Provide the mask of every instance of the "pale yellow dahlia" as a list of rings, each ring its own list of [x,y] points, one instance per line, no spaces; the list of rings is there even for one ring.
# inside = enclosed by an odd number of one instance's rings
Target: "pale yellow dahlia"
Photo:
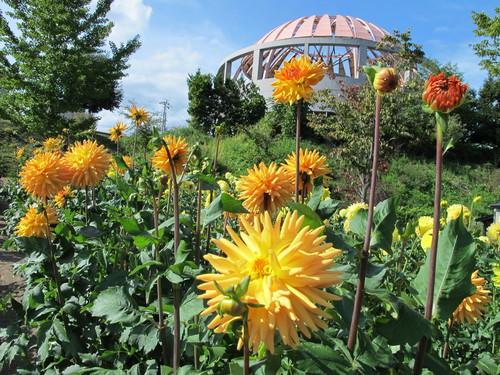
[[[142,125],[146,121],[150,120],[149,113],[149,112],[144,110],[144,106],[142,106],[139,110],[135,104],[129,108],[129,110],[128,117],[135,121],[135,124],[138,126]]]
[[[70,198],[74,197],[74,191],[72,191],[69,185],[67,185],[57,194],[55,196],[53,200],[53,204],[57,207],[62,208],[65,204],[68,198]]]
[[[466,225],[468,224],[471,217],[471,212],[466,206],[459,204],[455,204],[448,207],[447,211],[447,215],[446,222],[448,222],[454,219],[457,219],[462,213],[462,216],[463,220]]]
[[[323,66],[323,62],[317,61],[313,64],[308,56],[302,56],[298,59],[293,58],[288,62],[284,61],[284,66],[279,70],[275,70],[275,77],[276,81],[270,84],[275,88],[273,95],[276,102],[287,102],[291,105],[296,101],[303,99],[307,101],[311,100],[310,94],[314,92],[311,86],[314,86],[322,80],[327,69]]]
[[[43,146],[45,151],[50,152],[61,151],[64,146],[65,142],[60,135],[56,138],[48,138],[44,141]]]
[[[478,276],[478,270],[475,270],[471,276],[471,283],[476,286],[476,290],[473,295],[464,299],[453,314],[453,320],[464,324],[466,319],[471,324],[475,323],[478,320],[482,320],[482,314],[487,310],[485,306],[491,303],[491,298],[487,295],[492,292],[484,288],[486,281],[485,279]]]
[[[299,174],[299,191],[304,191],[304,196],[308,196],[312,190],[313,186],[313,181],[316,177],[330,173],[331,171],[326,162],[326,156],[321,156],[317,150],[312,151],[300,149],[299,160],[300,169]],[[296,161],[296,153],[292,151],[292,154],[287,157],[284,164],[282,164],[285,170],[290,176],[295,185]]]
[[[492,279],[495,287],[500,287],[500,264],[496,263],[494,264],[493,265],[493,272],[495,276]]]
[[[83,140],[83,143],[77,142],[72,146],[69,149],[64,158],[70,169],[74,173],[70,183],[77,187],[82,188],[94,186],[100,182],[104,177],[109,167],[111,160],[111,156],[103,145],[98,145],[96,141]]]
[[[240,176],[240,182],[237,184],[236,188],[239,193],[239,199],[244,200],[243,205],[249,212],[259,214],[268,211],[272,216],[291,199],[293,194],[293,187],[292,182],[282,166],[278,168],[276,164],[272,162],[268,168],[262,161],[257,168],[256,164],[253,169],[248,169],[248,176]]]
[[[124,123],[120,121],[117,121],[113,128],[108,129],[110,133],[109,139],[114,142],[117,143],[121,137],[125,135],[125,132],[128,128],[128,126]]]
[[[184,138],[168,135],[168,136],[163,138],[163,139],[167,145],[169,152],[174,164],[175,172],[177,176],[181,174],[187,161],[187,159],[189,152],[188,144]],[[167,149],[163,145],[160,150],[155,151],[155,154],[152,160],[153,167],[161,170],[167,175],[171,174],[171,168],[168,156]]]
[[[491,243],[493,243],[500,242],[500,223],[493,223],[487,228],[486,233],[486,234]]]
[[[434,224],[434,220],[432,217],[428,216],[423,216],[418,219],[418,224],[416,228],[415,227],[415,231],[418,237],[423,237],[428,231],[433,229]]]
[[[422,247],[424,251],[426,251],[432,247],[433,231],[433,229],[432,228],[427,231],[421,236],[421,247]]]
[[[340,213],[341,216],[346,218],[346,220],[344,223],[344,230],[347,232],[351,231],[350,230],[350,222],[354,217],[357,211],[361,209],[366,210],[368,209],[368,204],[360,202],[359,202],[352,204],[345,209],[341,210]]]
[[[35,155],[32,159],[27,161],[19,175],[21,177],[19,181],[24,189],[30,194],[45,201],[60,191],[63,187],[67,185],[72,177],[72,172],[58,154],[46,152],[42,152]]]
[[[56,211],[52,207],[47,207],[46,212],[48,217],[46,218],[43,212],[38,213],[37,207],[30,207],[26,215],[21,218],[16,228],[15,234],[21,237],[34,237],[47,238],[48,231],[47,229],[47,218],[49,225],[55,225],[59,223]],[[49,226],[51,231],[54,229]]]
[[[320,328],[327,328],[327,324],[319,317],[331,318],[320,306],[332,308],[330,301],[341,299],[323,289],[341,282],[340,276],[341,272],[328,270],[334,265],[333,258],[340,254],[340,250],[334,249],[330,243],[323,243],[325,236],[320,236],[323,226],[310,231],[308,226],[301,229],[304,217],[298,217],[298,212],[294,212],[286,216],[283,222],[280,214],[273,225],[270,214],[255,215],[253,224],[244,219],[240,220],[244,229],[238,236],[231,228],[227,229],[233,241],[212,239],[227,257],[207,253],[204,257],[218,273],[201,275],[196,277],[204,282],[197,287],[206,292],[197,298],[210,299],[202,315],[213,313],[224,297],[216,287],[214,280],[224,289],[232,285],[236,285],[247,276],[251,277],[247,294],[241,298],[244,302],[263,305],[263,307],[249,307],[248,318],[249,330],[248,343],[256,353],[262,341],[270,353],[274,352],[274,332],[278,330],[284,344],[295,348],[299,343],[299,331],[310,339],[310,330],[316,331]],[[241,317],[216,315],[208,326],[217,333],[226,332],[230,323]],[[242,347],[241,339],[237,346]]]

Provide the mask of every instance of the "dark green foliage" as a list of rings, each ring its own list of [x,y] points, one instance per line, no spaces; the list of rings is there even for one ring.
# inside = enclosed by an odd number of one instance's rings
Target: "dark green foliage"
[[[118,46],[110,42],[108,53],[105,49],[106,40],[110,33],[112,25],[106,17],[113,0],[99,0],[94,11],[90,11],[90,0],[75,0],[64,2],[57,2],[42,0],[29,0],[23,1],[9,0],[5,3],[12,8],[6,12],[14,21],[18,21],[19,33],[15,33],[2,13],[0,16],[0,37],[2,41],[2,56],[0,60],[0,88],[6,91],[0,98],[0,116],[34,133],[46,135],[60,133],[63,128],[68,128],[73,121],[72,114],[84,112],[95,113],[103,109],[111,110],[118,107],[122,96],[119,83],[124,76],[128,58],[139,46],[138,36],[124,44]]]
[[[479,37],[483,37],[481,41],[473,45],[474,50],[479,57],[483,58],[480,63],[483,68],[489,71],[490,75],[494,77],[500,77],[500,62],[499,58],[500,52],[500,9],[498,6],[495,10],[496,16],[491,17],[483,12],[472,12],[472,18],[474,23],[477,27],[474,31],[475,35]]]

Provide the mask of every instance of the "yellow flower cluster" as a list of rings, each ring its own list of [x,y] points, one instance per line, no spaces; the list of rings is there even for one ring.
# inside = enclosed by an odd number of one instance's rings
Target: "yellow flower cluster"
[[[352,204],[345,209],[340,210],[340,216],[345,218],[346,219],[344,223],[344,230],[347,232],[351,231],[350,230],[350,222],[354,217],[355,213],[362,209],[365,210],[369,209],[368,208],[368,204],[360,202],[359,202]]]

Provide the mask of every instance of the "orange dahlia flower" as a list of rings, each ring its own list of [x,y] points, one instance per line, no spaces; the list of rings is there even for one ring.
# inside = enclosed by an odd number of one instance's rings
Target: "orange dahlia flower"
[[[258,214],[268,212],[273,215],[291,199],[293,194],[293,186],[290,178],[282,166],[278,168],[275,163],[271,163],[268,168],[262,161],[257,168],[255,164],[253,170],[248,168],[248,176],[240,176],[240,181],[237,185],[236,189],[239,193],[239,199],[244,200],[243,205],[249,212]]]
[[[66,185],[67,185],[72,177],[72,173],[58,154],[47,152],[42,152],[35,155],[32,159],[27,161],[19,175],[21,177],[19,181],[24,189],[33,196],[40,198],[45,201],[57,193]]]
[[[15,232],[18,236],[25,237],[34,237],[47,238],[48,233],[47,228],[47,219],[50,225],[55,225],[59,223],[56,211],[51,207],[46,207],[47,218],[46,218],[43,212],[39,213],[36,207],[30,207],[26,215],[20,219],[20,221],[16,227],[17,230]]]
[[[299,160],[300,167],[299,190],[304,192],[304,196],[308,196],[313,187],[313,181],[316,177],[330,173],[331,171],[326,162],[326,156],[321,156],[317,150],[312,150],[312,151],[300,149]],[[290,178],[294,178],[296,171],[296,155],[294,151],[285,161],[286,162],[283,166],[285,170],[290,176]],[[292,184],[295,184],[294,179]]]
[[[135,121],[135,124],[138,126],[142,125],[146,121],[150,120],[149,112],[144,110],[144,106],[138,109],[136,105],[135,104],[130,107],[128,117]]]
[[[478,320],[482,320],[482,315],[486,310],[485,306],[491,303],[491,298],[487,295],[492,292],[484,288],[486,281],[484,278],[478,276],[478,270],[475,270],[471,276],[471,281],[476,287],[475,293],[471,296],[464,299],[453,314],[453,320],[455,321],[459,320],[463,325],[466,319],[471,324],[475,323]]]
[[[66,185],[60,192],[54,196],[53,203],[56,207],[63,208],[68,198],[74,197],[74,191],[72,191],[69,185]]]
[[[373,83],[373,86],[379,95],[383,95],[389,93],[393,91],[397,88],[399,81],[399,77],[395,69],[393,68],[384,67],[379,70],[375,75]]]
[[[224,289],[237,284],[247,276],[251,277],[246,295],[241,298],[243,302],[262,305],[264,307],[249,307],[248,316],[248,340],[255,354],[262,341],[268,350],[274,353],[274,333],[278,330],[284,344],[295,348],[299,343],[299,331],[307,337],[312,337],[309,330],[317,331],[321,328],[326,329],[327,325],[320,317],[331,318],[320,306],[330,308],[334,307],[329,301],[341,299],[337,296],[322,290],[341,282],[340,276],[341,272],[330,270],[334,265],[333,258],[339,255],[341,251],[333,248],[330,243],[323,243],[325,236],[320,236],[323,226],[310,231],[308,226],[302,228],[304,217],[295,212],[287,214],[283,222],[281,213],[273,224],[269,213],[254,216],[253,223],[241,218],[243,232],[239,235],[228,227],[228,231],[233,241],[222,239],[213,241],[227,257],[207,253],[204,257],[218,273],[201,275],[196,278],[204,282],[197,287],[205,292],[197,298],[208,299],[207,307],[201,314],[205,315],[216,312],[217,306],[225,298],[215,285],[214,280]],[[227,332],[228,326],[241,317],[228,315],[216,315],[207,327],[218,333]],[[241,338],[237,346],[241,348],[243,344]]]
[[[128,126],[124,123],[120,121],[117,121],[117,122],[113,128],[109,129],[108,129],[110,133],[109,139],[114,142],[117,143],[122,136],[124,136],[124,132],[128,129]]]
[[[279,70],[275,70],[275,77],[276,81],[271,84],[275,89],[273,96],[276,102],[287,102],[291,105],[296,101],[303,99],[307,101],[311,100],[310,94],[315,91],[311,88],[322,80],[327,69],[323,66],[323,62],[317,61],[313,64],[308,56],[302,56],[298,59],[292,58],[290,62],[284,62],[284,66]]]
[[[441,73],[435,77],[432,73],[429,78],[425,83],[425,90],[422,96],[424,103],[428,105],[433,111],[437,111],[445,113],[449,113],[455,108],[461,105],[465,99],[467,88],[468,90],[468,84],[461,85],[461,80],[457,80],[455,75],[448,78],[445,77],[444,73]]]
[[[77,142],[72,146],[69,149],[64,158],[68,166],[73,173],[71,184],[77,187],[82,188],[94,186],[100,182],[104,177],[111,161],[111,156],[103,145],[98,145],[96,141],[83,140],[83,143]]]
[[[63,147],[65,142],[61,137],[61,136],[56,137],[58,138],[47,138],[44,142],[43,146],[45,151],[50,152],[60,151]]]
[[[184,138],[168,135],[168,136],[163,138],[163,139],[167,145],[170,155],[174,163],[174,167],[176,175],[180,175],[181,174],[186,163],[189,152],[188,144]],[[152,163],[154,167],[163,171],[167,174],[171,174],[171,168],[168,156],[167,150],[164,145],[162,148],[154,153],[156,154],[152,159]]]

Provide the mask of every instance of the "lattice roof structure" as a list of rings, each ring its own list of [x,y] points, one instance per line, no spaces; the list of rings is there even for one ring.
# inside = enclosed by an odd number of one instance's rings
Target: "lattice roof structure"
[[[279,69],[284,62],[304,54],[309,55],[312,61],[322,60],[329,69],[326,78],[315,87],[316,89],[331,88],[334,92],[338,90],[339,79],[348,85],[359,84],[365,80],[364,74],[360,74],[360,67],[368,64],[369,59],[374,59],[385,53],[389,52],[377,48],[377,43],[381,41],[383,37],[391,34],[370,22],[355,17],[338,15],[333,16],[326,14],[322,16],[313,15],[309,17],[302,17],[285,23],[268,32],[253,45],[242,49],[226,57],[219,68],[219,72],[226,77],[234,79],[244,77],[256,83],[265,97],[271,97],[273,89],[270,83],[274,81],[274,71]]]

